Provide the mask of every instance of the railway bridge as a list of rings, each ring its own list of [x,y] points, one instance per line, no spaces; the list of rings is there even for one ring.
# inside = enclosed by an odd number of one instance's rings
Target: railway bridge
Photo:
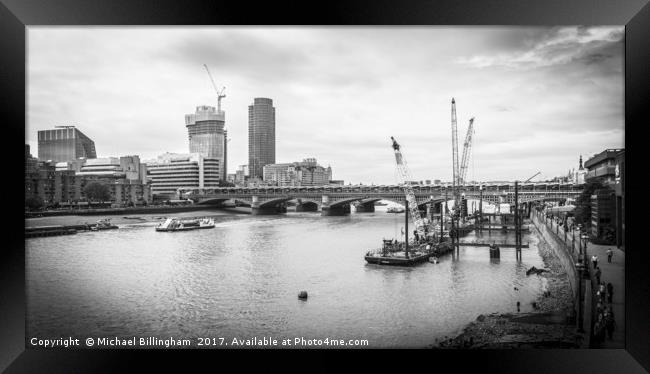
[[[405,205],[405,197],[402,187],[397,185],[370,186],[366,185],[328,186],[292,187],[232,187],[210,188],[183,188],[178,190],[179,197],[192,199],[196,204],[219,205],[226,201],[231,200],[250,206],[254,215],[275,214],[286,212],[287,201],[295,201],[297,211],[321,211],[322,216],[350,214],[350,205],[355,205],[357,212],[374,212],[374,202],[381,200],[388,200]],[[535,202],[546,201],[564,201],[568,198],[575,198],[582,192],[582,186],[570,184],[551,184],[535,183],[520,185],[518,193],[519,204],[528,205]],[[462,185],[459,189],[466,199],[475,199],[494,204],[503,203],[514,203],[514,183],[502,184]],[[439,212],[444,201],[453,199],[452,187],[448,185],[414,185],[413,188],[419,207],[423,209],[429,207]]]

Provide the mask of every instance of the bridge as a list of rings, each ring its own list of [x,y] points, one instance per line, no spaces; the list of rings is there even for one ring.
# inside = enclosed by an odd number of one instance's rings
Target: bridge
[[[354,204],[357,212],[374,212],[374,202],[381,200],[388,200],[405,205],[405,196],[402,187],[398,185],[359,185],[337,186],[329,185],[325,186],[295,187],[233,187],[211,188],[182,188],[178,190],[179,197],[192,199],[196,204],[218,205],[230,199],[251,206],[253,215],[274,214],[286,212],[287,201],[295,201],[297,211],[321,211],[322,216],[350,214],[350,205]],[[531,183],[519,185],[518,198],[520,204],[528,205],[533,202],[550,201],[564,201],[568,198],[576,198],[582,191],[582,185]],[[460,187],[461,193],[468,199],[482,200],[491,204],[505,203],[514,204],[514,183],[502,184],[465,185]],[[445,199],[451,200],[453,195],[452,187],[447,185],[414,185],[413,188],[419,207],[423,209],[430,207],[439,212]]]

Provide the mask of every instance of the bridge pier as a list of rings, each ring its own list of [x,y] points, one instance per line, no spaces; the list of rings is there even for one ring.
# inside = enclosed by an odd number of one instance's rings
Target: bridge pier
[[[375,212],[375,207],[374,202],[369,202],[367,203],[360,203],[355,206],[357,214],[358,213],[364,213]]]
[[[323,206],[321,210],[321,215],[324,216],[342,216],[350,214],[350,205],[348,204],[342,204],[344,205],[327,206]]]

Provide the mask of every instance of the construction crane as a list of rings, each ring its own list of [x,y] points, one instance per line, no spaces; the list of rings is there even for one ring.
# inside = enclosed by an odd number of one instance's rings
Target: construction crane
[[[392,143],[392,147],[394,151],[396,162],[396,166],[405,194],[408,205],[409,212],[414,223],[416,231],[421,237],[425,237],[425,223],[419,212],[417,201],[413,190],[409,183],[411,176],[406,161],[401,153],[400,146],[393,137],[391,137]]]
[[[208,74],[212,84],[217,95],[218,100],[218,104],[217,113],[221,113],[221,100],[227,96],[224,93],[225,89],[225,85],[220,91],[217,87],[209,70],[207,65],[203,63],[203,65],[205,69]]]
[[[541,171],[538,171],[538,172],[526,180],[524,183],[527,183],[528,182],[541,173]]]
[[[456,99],[452,98],[451,124],[452,130],[452,149],[453,171],[453,182],[452,182],[454,202],[454,211],[456,211],[460,200],[459,191],[459,174],[458,151],[457,124],[456,107],[455,100]]]
[[[459,184],[466,184],[466,177],[469,157],[470,157],[471,148],[472,144],[473,128],[474,116],[469,120],[469,124],[466,135],[464,145],[460,169]]]

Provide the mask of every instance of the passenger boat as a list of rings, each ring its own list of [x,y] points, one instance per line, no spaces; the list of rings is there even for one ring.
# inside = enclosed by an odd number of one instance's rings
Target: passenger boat
[[[215,226],[213,219],[209,218],[196,219],[182,220],[178,218],[167,218],[164,222],[160,224],[156,227],[156,231],[185,231],[199,229],[205,229],[214,228]]]
[[[111,224],[110,219],[111,218],[105,218],[107,219],[98,220],[96,224],[95,225],[90,227],[91,231],[107,230],[114,229],[118,229],[118,226],[116,225]]]
[[[388,213],[401,213],[405,212],[405,209],[403,207],[393,206],[391,207],[390,207],[385,211]]]

